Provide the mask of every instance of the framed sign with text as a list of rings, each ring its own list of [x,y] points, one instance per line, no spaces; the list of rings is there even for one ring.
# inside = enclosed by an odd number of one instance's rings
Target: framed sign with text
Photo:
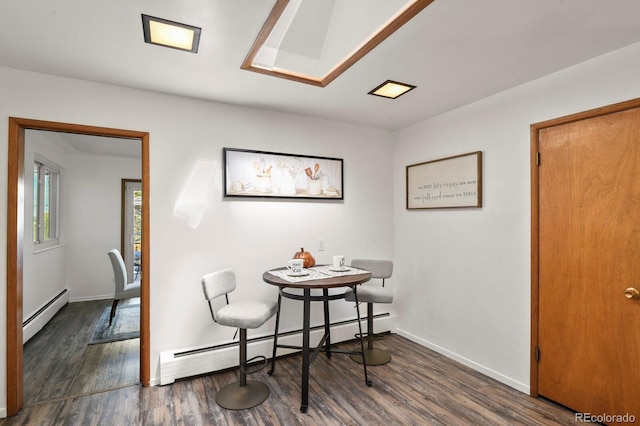
[[[469,153],[406,166],[406,209],[414,209],[454,208],[467,207],[482,207],[482,151]]]

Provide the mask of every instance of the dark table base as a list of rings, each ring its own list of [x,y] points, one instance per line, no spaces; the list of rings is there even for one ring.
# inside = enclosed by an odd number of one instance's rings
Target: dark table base
[[[358,322],[361,351],[345,351],[332,349],[331,345],[329,311],[329,301],[333,300],[344,299],[344,294],[329,295],[327,288],[322,289],[322,295],[314,296],[311,295],[311,289],[305,288],[302,295],[287,292],[285,288],[280,288],[278,299],[278,310],[276,316],[276,326],[274,336],[273,355],[271,361],[271,367],[267,374],[272,375],[275,370],[276,352],[278,348],[285,348],[302,350],[303,361],[302,362],[302,398],[300,411],[306,413],[308,409],[309,375],[309,368],[320,352],[324,351],[327,357],[331,357],[332,353],[342,353],[354,355],[358,355],[366,361],[364,343],[362,336],[362,330],[358,300],[357,299],[357,285],[350,286],[354,291]],[[302,346],[280,345],[277,344],[279,326],[281,302],[283,297],[303,301],[303,339]],[[322,301],[324,305],[324,335],[317,347],[310,349],[310,305],[312,301]],[[366,362],[362,362],[366,386],[372,386],[372,382],[368,378]]]

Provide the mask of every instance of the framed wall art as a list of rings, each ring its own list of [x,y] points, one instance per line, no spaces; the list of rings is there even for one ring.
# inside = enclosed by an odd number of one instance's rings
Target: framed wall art
[[[230,148],[223,148],[224,180],[224,197],[260,197],[293,198],[331,200],[342,200],[344,196],[343,192],[343,159],[334,158]]]
[[[482,151],[469,153],[406,166],[406,209],[414,209],[454,208],[467,207],[482,207]]]

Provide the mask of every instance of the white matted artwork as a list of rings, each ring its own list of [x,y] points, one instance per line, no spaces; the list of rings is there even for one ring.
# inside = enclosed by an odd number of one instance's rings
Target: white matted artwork
[[[406,209],[414,209],[454,208],[467,207],[482,207],[482,151],[469,153],[406,166]]]
[[[343,160],[338,158],[323,157],[229,148],[223,148],[224,172],[224,197],[293,198],[299,198],[325,200],[343,200],[344,196],[343,177]]]

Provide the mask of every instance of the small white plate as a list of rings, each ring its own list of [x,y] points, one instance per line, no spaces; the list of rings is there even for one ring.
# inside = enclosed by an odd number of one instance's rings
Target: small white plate
[[[329,267],[329,270],[336,272],[345,272],[350,270],[350,268],[349,267],[337,268]]]
[[[303,271],[299,273],[296,273],[288,272],[287,275],[293,277],[300,277],[309,275],[309,272],[307,271]]]

